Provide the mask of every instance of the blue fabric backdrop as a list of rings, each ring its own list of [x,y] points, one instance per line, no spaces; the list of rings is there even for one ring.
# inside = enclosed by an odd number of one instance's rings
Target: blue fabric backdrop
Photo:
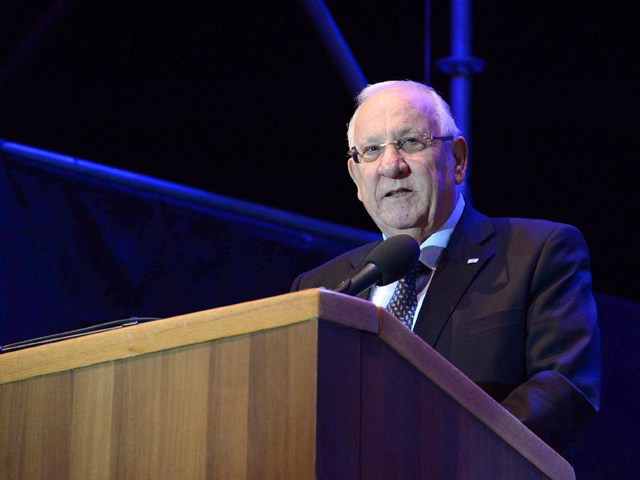
[[[5,142],[0,155],[0,332],[0,345],[132,316],[166,317],[286,293],[296,274],[365,241],[378,237],[373,233],[347,228],[150,178]]]

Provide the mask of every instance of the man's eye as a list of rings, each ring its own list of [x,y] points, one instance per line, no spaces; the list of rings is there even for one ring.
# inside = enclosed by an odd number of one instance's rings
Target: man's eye
[[[419,139],[415,137],[405,137],[398,142],[402,146],[409,146],[414,145],[420,143]]]
[[[368,145],[370,146],[366,146],[363,150],[363,154],[367,154],[376,153],[380,150],[380,147],[377,145]]]

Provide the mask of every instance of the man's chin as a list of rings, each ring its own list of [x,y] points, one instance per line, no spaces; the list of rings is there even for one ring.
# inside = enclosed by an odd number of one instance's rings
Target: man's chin
[[[381,218],[381,220],[376,223],[382,232],[384,232],[388,235],[396,235],[402,233],[407,233],[408,230],[413,230],[419,228],[415,220],[404,218],[393,218],[387,219]]]

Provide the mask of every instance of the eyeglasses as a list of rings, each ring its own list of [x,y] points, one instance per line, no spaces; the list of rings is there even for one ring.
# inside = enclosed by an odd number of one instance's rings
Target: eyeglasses
[[[393,145],[399,153],[403,152],[407,154],[413,154],[424,150],[439,140],[444,141],[453,140],[453,135],[442,136],[422,135],[420,136],[410,136],[404,137],[394,142],[379,144],[368,145],[363,148],[362,152],[359,152],[356,146],[352,146],[347,155],[351,157],[356,163],[360,163],[360,158],[364,163],[369,163],[378,159],[388,145]]]

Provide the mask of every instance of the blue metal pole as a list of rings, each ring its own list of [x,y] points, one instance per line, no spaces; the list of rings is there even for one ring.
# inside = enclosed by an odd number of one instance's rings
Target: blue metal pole
[[[346,84],[353,98],[359,93],[361,89],[367,85],[367,81],[349,47],[336,24],[331,14],[325,4],[322,0],[305,0],[305,6],[314,26],[319,34],[333,59],[341,73]]]
[[[471,22],[470,21],[470,0],[452,0],[450,6],[451,25],[450,32],[450,47],[452,57],[461,60],[464,67],[451,75],[450,84],[450,95],[453,110],[460,128],[465,134],[469,134],[470,90],[470,74],[468,62],[470,55]]]
[[[471,88],[472,74],[481,71],[485,68],[485,61],[471,55],[471,0],[451,0],[450,7],[450,41],[451,55],[436,62],[437,69],[450,75],[450,103],[453,114],[459,127],[469,142],[471,151]],[[466,195],[471,198],[470,182],[471,170],[468,166]]]
[[[425,0],[424,5],[423,30],[424,33],[423,38],[423,79],[425,84],[430,85],[431,83],[431,61],[432,63],[431,54],[431,12],[431,0]]]

